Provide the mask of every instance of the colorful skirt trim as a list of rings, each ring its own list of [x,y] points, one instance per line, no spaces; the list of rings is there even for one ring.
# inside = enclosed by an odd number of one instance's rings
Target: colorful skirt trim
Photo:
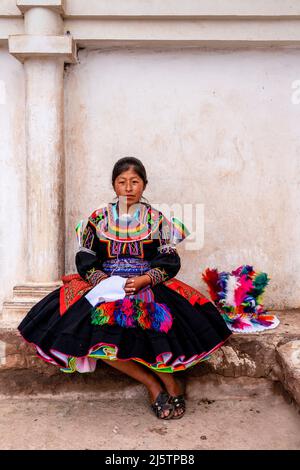
[[[195,355],[186,360],[184,356],[182,356],[172,359],[173,354],[170,352],[165,352],[158,355],[154,364],[149,363],[142,359],[139,358],[117,359],[118,350],[117,346],[108,344],[96,345],[86,357],[76,357],[67,355],[55,350],[50,350],[52,357],[49,356],[37,346],[35,345],[38,356],[42,358],[46,362],[59,366],[62,364],[54,360],[53,356],[57,358],[60,361],[65,363],[65,367],[60,368],[60,371],[67,373],[72,373],[76,372],[83,373],[95,372],[97,361],[99,359],[112,360],[119,360],[124,361],[133,360],[155,371],[159,372],[172,373],[185,370],[199,363],[209,359],[212,353],[223,345],[226,340],[224,340],[209,351],[199,355]]]

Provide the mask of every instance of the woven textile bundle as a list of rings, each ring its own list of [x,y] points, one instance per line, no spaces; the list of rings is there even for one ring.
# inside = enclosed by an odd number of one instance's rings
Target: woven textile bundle
[[[246,333],[257,332],[277,327],[279,323],[278,318],[274,315],[270,315],[264,308],[262,301],[262,297],[266,287],[270,280],[267,274],[263,272],[256,272],[251,265],[243,265],[230,272],[220,272],[216,269],[207,268],[202,274],[203,279],[207,285],[211,299],[219,310],[231,331]]]

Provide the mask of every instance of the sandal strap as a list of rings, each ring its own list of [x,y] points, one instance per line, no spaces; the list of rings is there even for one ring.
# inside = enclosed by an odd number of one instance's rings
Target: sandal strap
[[[168,403],[169,403],[170,397],[168,393],[164,392],[160,392],[156,399],[154,404],[157,406],[162,406]]]
[[[170,401],[170,396],[165,392],[160,392],[155,401],[151,406],[152,409],[155,413],[157,417],[164,419],[169,419],[169,417],[174,409],[173,405]],[[161,416],[162,412],[168,410],[170,411],[169,415],[165,416]]]
[[[171,397],[171,401],[177,408],[180,407],[184,409],[185,409],[185,400],[183,395],[177,395],[179,396]]]

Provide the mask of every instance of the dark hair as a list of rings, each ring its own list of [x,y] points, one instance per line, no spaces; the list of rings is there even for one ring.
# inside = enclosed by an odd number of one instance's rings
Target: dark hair
[[[141,161],[138,159],[134,157],[124,157],[120,159],[115,163],[112,173],[112,185],[114,186],[115,181],[118,176],[123,172],[126,171],[132,167],[133,167],[134,171],[138,174],[143,181],[144,183],[144,188],[145,188],[148,182],[145,168]]]

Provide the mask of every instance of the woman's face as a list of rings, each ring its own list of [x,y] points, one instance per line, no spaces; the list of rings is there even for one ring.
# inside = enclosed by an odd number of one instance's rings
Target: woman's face
[[[144,183],[141,177],[134,171],[133,167],[130,167],[129,169],[121,173],[115,180],[114,185],[114,189],[116,194],[119,198],[121,197],[126,198],[126,202],[128,207],[139,202],[140,199],[144,190]]]

